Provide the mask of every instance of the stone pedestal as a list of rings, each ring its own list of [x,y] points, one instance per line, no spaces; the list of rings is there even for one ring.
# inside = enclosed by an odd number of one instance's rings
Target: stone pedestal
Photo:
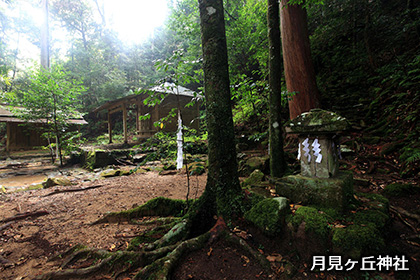
[[[293,175],[274,180],[277,195],[288,197],[293,203],[301,203],[305,205],[313,205],[328,208],[332,208],[342,212],[346,211],[353,195],[353,177],[351,172],[338,172],[334,177],[326,179],[322,178],[307,177],[300,175]]]

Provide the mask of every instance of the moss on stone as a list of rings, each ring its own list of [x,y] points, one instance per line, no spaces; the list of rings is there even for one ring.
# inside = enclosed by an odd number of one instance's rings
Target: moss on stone
[[[351,172],[339,172],[336,177],[325,179],[316,178],[299,175],[292,175],[275,180],[276,189],[276,193],[280,195],[288,198],[293,202],[301,202],[307,205],[315,205],[326,208],[332,208],[342,212],[347,210],[353,196],[353,178]]]
[[[369,210],[364,210],[358,211],[350,216],[347,220],[353,222],[354,224],[361,225],[371,225],[379,230],[382,230],[386,225],[389,220],[389,216],[382,212],[382,211],[374,209],[367,209]]]
[[[387,186],[385,188],[382,193],[384,195],[388,197],[398,197],[411,195],[415,194],[420,193],[420,186],[417,185],[407,184],[394,183]]]
[[[268,198],[261,201],[256,204],[248,211],[244,215],[245,219],[249,221],[255,225],[268,235],[270,236],[274,236],[281,232],[282,227],[286,215],[290,210],[289,205],[286,198]]]
[[[261,170],[257,169],[256,168],[249,176],[249,177],[244,180],[243,184],[246,185],[259,185],[262,181],[264,177],[264,173]]]
[[[125,176],[130,175],[130,171],[129,170],[115,169],[109,169],[104,171],[103,171],[100,176],[104,178],[114,177],[119,176]]]
[[[345,228],[335,228],[333,231],[332,243],[336,252],[341,253],[350,257],[354,259],[358,259],[361,255],[368,254],[374,254],[380,252],[380,250],[384,248],[385,245],[384,240],[380,234],[377,228],[371,224],[365,226],[353,224]]]
[[[308,112],[303,113],[286,124],[286,131],[294,133],[309,133],[313,132],[320,133],[328,133],[342,131],[349,129],[350,125],[348,121],[344,118],[333,112],[328,111],[320,109],[313,109]]]
[[[329,222],[332,222],[332,218],[326,214],[317,210],[318,209],[311,207],[303,206],[298,208],[294,214],[290,219],[290,221],[294,227],[298,227],[302,222],[306,223],[305,227],[305,231],[308,231],[324,239],[328,237],[330,230]]]

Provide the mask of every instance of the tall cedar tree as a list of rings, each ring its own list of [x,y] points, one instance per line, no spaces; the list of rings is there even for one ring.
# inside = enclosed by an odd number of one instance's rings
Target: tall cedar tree
[[[286,81],[287,91],[296,93],[289,102],[289,108],[290,118],[293,119],[302,113],[308,111],[313,108],[319,107],[319,92],[317,86],[315,73],[311,57],[308,31],[306,10],[300,5],[294,5],[288,4],[289,0],[281,0],[281,33],[283,53],[284,68]]]
[[[225,32],[223,0],[199,0],[203,58],[204,80],[204,90],[206,98],[206,117],[208,133],[208,177],[205,191],[201,201],[207,205],[201,205],[200,210],[206,214],[205,217],[199,215],[195,216],[200,219],[212,219],[213,214],[228,220],[241,213],[240,207],[241,195],[241,190],[238,178],[234,131],[232,115],[232,110],[229,75],[228,70],[228,58]]]
[[[273,177],[281,177],[285,173],[287,166],[284,158],[283,141],[282,129],[281,108],[281,72],[282,64],[280,30],[279,5],[279,0],[268,0],[267,18],[268,26],[269,56],[269,84],[270,88],[269,97],[269,126],[270,160],[270,175]]]

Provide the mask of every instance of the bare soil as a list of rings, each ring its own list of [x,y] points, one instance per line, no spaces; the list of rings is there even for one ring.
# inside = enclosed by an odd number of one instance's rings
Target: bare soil
[[[155,172],[149,172],[142,174],[109,178],[93,182],[87,182],[68,187],[55,187],[46,189],[17,192],[4,195],[0,195],[0,220],[11,217],[21,213],[34,212],[44,210],[50,214],[42,216],[16,221],[6,228],[0,231],[0,279],[30,279],[39,274],[58,269],[57,263],[47,261],[48,259],[76,244],[83,244],[93,248],[100,248],[112,251],[127,249],[129,239],[144,230],[145,226],[126,224],[113,224],[89,225],[105,213],[109,212],[126,210],[144,203],[153,198],[161,196],[177,199],[185,199],[187,189],[186,184],[187,180],[185,174],[179,174],[162,176]],[[192,176],[191,181],[190,199],[200,195],[205,188],[206,176]],[[62,190],[66,188],[84,188],[95,185],[101,186],[94,189],[78,192],[61,193],[49,195],[57,190]]]

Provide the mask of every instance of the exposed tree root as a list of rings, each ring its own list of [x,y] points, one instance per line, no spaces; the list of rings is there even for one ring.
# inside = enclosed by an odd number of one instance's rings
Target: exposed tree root
[[[419,216],[415,214],[410,213],[402,208],[390,206],[390,211],[394,213],[402,222],[415,232],[417,233],[418,231],[418,229],[413,225],[401,216],[403,215],[408,216],[406,217],[412,218],[417,220],[418,217],[415,217],[415,216]],[[413,214],[414,216],[413,218]],[[418,221],[420,221],[419,219]]]
[[[49,212],[44,210],[40,210],[42,211],[30,212],[29,212],[18,214],[12,217],[6,218],[2,220],[0,220],[0,223],[4,223],[8,222],[13,221],[24,219],[28,217],[37,217],[49,214]]]
[[[0,231],[1,231],[12,225],[14,222],[15,221],[11,221],[1,226],[0,227]]]
[[[182,256],[188,253],[201,248],[205,245],[210,236],[209,232],[206,233],[195,238],[190,239],[182,242],[170,253],[165,257],[159,259],[153,263],[143,268],[133,279],[167,279],[175,266]]]
[[[62,193],[74,192],[78,192],[83,191],[94,189],[102,187],[104,185],[94,185],[96,186],[91,186],[83,188],[75,188],[60,190],[56,190],[43,196],[44,197],[50,196]]]
[[[108,213],[103,217],[96,221],[91,224],[92,225],[104,223],[119,223],[128,221],[129,222],[134,219],[146,216],[161,216],[161,217],[181,215],[186,206],[186,202],[182,200],[178,200],[170,199],[162,197],[158,197],[149,201],[145,204],[130,210],[125,211]]]
[[[61,270],[47,273],[34,279],[43,280],[86,279],[94,275],[107,274],[112,274],[115,278],[124,273],[141,269],[132,279],[168,279],[180,259],[187,254],[200,249],[222,238],[236,246],[241,248],[250,255],[268,271],[270,268],[270,263],[261,254],[253,249],[243,240],[230,232],[222,218],[219,218],[214,226],[208,231],[194,238],[187,239],[190,233],[191,222],[188,220],[183,220],[167,232],[164,236],[153,243],[146,246],[140,251],[124,251],[112,252],[96,249],[87,249],[85,246],[77,245],[58,256],[62,259]],[[88,267],[80,268],[67,268],[75,265],[81,262],[89,263],[96,260],[96,262]]]

